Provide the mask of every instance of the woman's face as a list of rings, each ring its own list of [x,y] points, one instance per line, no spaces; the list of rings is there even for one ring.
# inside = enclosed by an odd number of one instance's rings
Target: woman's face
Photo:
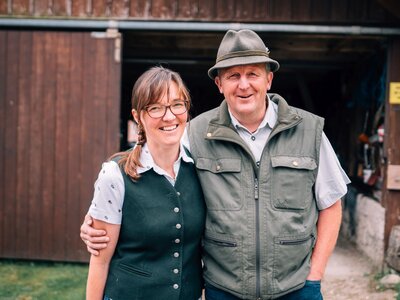
[[[170,147],[179,147],[180,140],[184,132],[188,117],[188,113],[187,111],[181,114],[174,115],[169,107],[165,112],[164,116],[157,118],[152,118],[146,110],[142,110],[140,113],[140,120],[146,135],[146,140],[149,146],[153,148],[166,149]],[[179,101],[183,100],[181,95],[179,93],[176,83],[172,82],[169,89],[169,95],[165,94],[163,96],[157,103],[152,105],[163,105],[167,106],[172,105],[179,107]],[[134,110],[133,113],[136,120],[137,118],[137,114]]]

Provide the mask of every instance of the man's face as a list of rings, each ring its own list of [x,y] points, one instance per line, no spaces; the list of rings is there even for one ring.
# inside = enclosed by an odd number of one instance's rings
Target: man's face
[[[266,65],[264,64],[257,64],[237,66],[229,67],[231,68],[220,69],[218,76],[215,78],[215,82],[221,93],[223,93],[230,109],[231,113],[242,123],[254,122],[265,115],[266,107],[266,95],[271,86],[273,77],[273,73],[266,70]],[[251,118],[256,118],[252,122]]]

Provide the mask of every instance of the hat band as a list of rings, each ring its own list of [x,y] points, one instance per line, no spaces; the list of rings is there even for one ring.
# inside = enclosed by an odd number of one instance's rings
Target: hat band
[[[249,51],[243,51],[231,52],[227,54],[221,56],[217,58],[216,63],[220,62],[220,61],[228,59],[237,57],[254,56],[262,56],[269,57],[268,53],[265,51],[251,50],[247,50]]]

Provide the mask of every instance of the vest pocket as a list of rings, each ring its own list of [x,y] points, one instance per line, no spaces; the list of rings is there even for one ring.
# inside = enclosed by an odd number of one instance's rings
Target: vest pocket
[[[206,231],[203,242],[203,249],[204,273],[205,279],[211,283],[215,283],[228,289],[237,290],[244,283],[240,279],[243,274],[243,259],[241,251],[240,242],[237,238],[231,235],[215,233],[215,232]]]
[[[152,273],[138,268],[132,267],[132,266],[121,263],[119,265],[119,269],[125,271],[129,273],[132,273],[140,276],[147,277],[151,277],[152,275]]]
[[[310,157],[286,156],[277,156],[271,157],[272,169],[272,203],[273,207],[278,209],[303,210],[309,207],[310,203],[313,198],[313,186],[315,179],[314,171],[317,167],[316,161]]]
[[[208,210],[240,210],[243,205],[243,192],[241,188],[241,158],[218,158],[214,159],[206,158],[198,158],[196,162],[196,166],[199,176],[205,197],[206,204]],[[210,197],[207,195],[213,195]]]
[[[299,285],[303,284],[309,272],[310,266],[310,260],[313,247],[315,242],[315,238],[313,234],[304,236],[288,237],[289,236],[277,237],[274,240],[273,280],[272,288],[274,293],[278,293],[289,290]]]

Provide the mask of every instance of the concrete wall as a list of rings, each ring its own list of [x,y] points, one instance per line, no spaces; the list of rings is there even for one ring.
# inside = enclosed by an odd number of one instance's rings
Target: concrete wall
[[[355,190],[350,187],[349,192],[343,201],[343,218],[341,230],[341,235],[347,239],[355,243],[358,249],[371,259],[372,262],[377,266],[382,266],[384,261],[384,236],[385,214],[385,210],[377,200],[362,194],[358,194]]]

